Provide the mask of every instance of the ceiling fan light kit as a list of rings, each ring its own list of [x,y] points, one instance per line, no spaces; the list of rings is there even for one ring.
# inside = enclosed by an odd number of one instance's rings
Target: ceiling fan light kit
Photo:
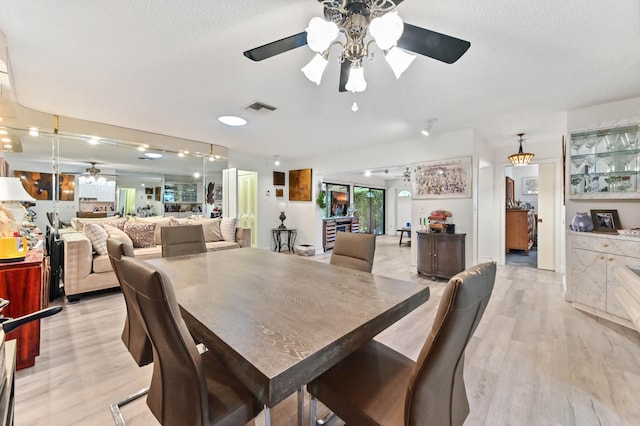
[[[534,154],[528,153],[523,152],[522,144],[523,140],[524,133],[519,133],[519,149],[518,153],[510,155],[508,158],[512,165],[517,167],[522,166],[528,165],[534,157]]]
[[[311,19],[305,31],[244,52],[244,56],[255,61],[260,61],[307,44],[317,55],[301,70],[309,80],[319,85],[328,62],[330,48],[337,43],[342,47],[339,58],[340,66],[339,92],[360,92],[366,89],[362,60],[369,57],[369,45],[374,42],[383,52],[386,60],[397,79],[409,67],[416,56],[404,51],[406,50],[450,64],[458,60],[470,47],[469,42],[403,22],[394,9],[405,0],[319,0],[324,9],[324,18],[316,17]],[[344,40],[337,40],[341,32],[344,36]]]

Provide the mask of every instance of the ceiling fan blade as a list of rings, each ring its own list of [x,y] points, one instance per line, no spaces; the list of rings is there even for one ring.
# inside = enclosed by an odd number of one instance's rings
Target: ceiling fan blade
[[[347,92],[346,85],[349,78],[351,62],[347,59],[345,58],[343,62],[341,64],[340,74],[339,87],[339,92]]]
[[[249,59],[256,61],[260,61],[268,58],[288,51],[305,45],[307,44],[307,34],[306,31],[263,45],[259,47],[248,50],[243,53]]]
[[[402,35],[397,44],[401,48],[450,64],[455,62],[470,48],[470,42],[419,27],[404,22],[404,30]]]

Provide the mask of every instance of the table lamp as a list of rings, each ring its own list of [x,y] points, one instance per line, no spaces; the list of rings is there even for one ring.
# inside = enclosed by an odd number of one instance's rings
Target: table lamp
[[[13,215],[13,219],[20,227],[23,222],[26,210],[20,203],[22,201],[26,201],[35,202],[36,200],[26,192],[19,178],[15,177],[0,177],[0,201],[5,209]]]
[[[287,207],[287,204],[281,201],[278,205],[280,212],[281,212],[279,218],[281,220],[281,224],[278,227],[278,229],[283,230],[287,229],[285,225],[284,226],[284,221],[286,218],[285,211]]]

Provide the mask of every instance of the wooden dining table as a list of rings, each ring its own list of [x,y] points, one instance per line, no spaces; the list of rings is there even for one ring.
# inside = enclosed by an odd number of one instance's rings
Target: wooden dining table
[[[298,416],[301,423],[304,398],[300,389],[385,329],[428,300],[430,293],[428,286],[327,264],[302,257],[253,248],[243,248],[167,258],[147,260],[169,277],[185,320],[192,334],[218,355],[232,372],[255,394],[268,409],[298,391]]]

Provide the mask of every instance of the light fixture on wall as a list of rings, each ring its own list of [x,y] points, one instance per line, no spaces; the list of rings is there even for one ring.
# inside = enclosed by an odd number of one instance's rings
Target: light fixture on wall
[[[519,137],[519,149],[518,153],[510,155],[508,158],[510,162],[511,162],[513,166],[523,166],[528,165],[533,158],[534,158],[534,154],[528,153],[523,152],[522,146],[524,133],[520,133],[516,135],[520,136]]]

